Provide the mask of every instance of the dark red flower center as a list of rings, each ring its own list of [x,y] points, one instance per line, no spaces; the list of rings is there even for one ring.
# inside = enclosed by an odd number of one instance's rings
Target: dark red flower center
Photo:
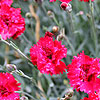
[[[47,58],[52,59],[52,57],[53,53],[50,48],[43,47],[43,50],[46,52]]]
[[[5,15],[2,17],[1,18],[5,23],[8,27],[9,23],[9,21],[8,16]]]
[[[0,86],[0,96],[8,96],[8,95],[12,93],[10,92],[8,92],[6,88],[2,86]]]
[[[93,74],[88,75],[90,67],[91,66],[87,64],[83,64],[83,66],[82,64],[80,68],[83,70],[80,72],[80,79],[84,81],[82,82],[86,81],[90,82],[93,78],[94,80],[95,73]]]
[[[87,74],[89,70],[90,66],[91,65],[85,64],[83,64],[80,68]]]

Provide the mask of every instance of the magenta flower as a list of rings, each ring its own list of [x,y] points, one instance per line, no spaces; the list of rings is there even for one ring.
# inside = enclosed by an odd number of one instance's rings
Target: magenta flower
[[[2,4],[7,4],[5,5],[11,6],[11,5],[13,2],[13,0],[0,0],[0,8]]]
[[[33,46],[30,50],[30,54],[32,63],[35,65],[37,65],[37,67],[40,71],[42,73],[54,75],[52,74],[59,74],[64,72],[66,68],[66,67],[65,63],[60,60],[65,57],[66,57],[67,53],[66,55],[67,51],[67,47],[66,49],[65,46],[60,44],[62,43],[56,40],[53,41],[53,37],[52,36],[53,34],[49,32],[46,32],[45,36],[40,38],[40,39],[37,43],[37,44]]]
[[[2,3],[0,10],[0,34],[5,41],[7,38],[13,37],[13,39],[15,39],[24,32],[25,28],[25,24],[24,17],[23,19],[20,13],[22,12],[20,10],[22,9],[18,8],[16,9],[12,7],[7,6],[9,5],[3,4]]]
[[[80,100],[100,100],[100,93],[90,93],[89,96],[89,98],[85,97],[82,99]]]
[[[11,75],[13,74],[5,73],[0,73],[0,100],[20,100],[19,97],[19,93],[15,93],[15,91],[17,91],[21,88],[17,87],[20,86],[20,83],[17,83],[17,82],[13,76]]]
[[[84,54],[84,52],[81,52],[83,53],[79,53],[81,54],[77,56],[74,56],[74,60],[73,58],[72,63],[67,66],[68,68],[68,74],[67,74],[70,81],[71,86],[75,88],[74,89],[76,88],[77,91],[84,91],[85,93],[89,93],[97,91],[100,89],[100,79],[96,77],[100,74],[100,62],[99,64],[100,59],[97,58],[93,59],[95,58],[90,58],[90,57]]]

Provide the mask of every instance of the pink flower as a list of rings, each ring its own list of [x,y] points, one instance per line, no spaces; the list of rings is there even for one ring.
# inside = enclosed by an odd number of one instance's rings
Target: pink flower
[[[50,2],[55,2],[57,0],[50,0]]]
[[[56,40],[53,41],[53,37],[52,36],[53,34],[49,32],[46,32],[45,36],[40,38],[40,39],[37,43],[37,44],[33,46],[30,50],[31,62],[32,60],[33,65],[37,65],[37,67],[40,71],[41,73],[52,74],[50,75],[63,73],[64,70],[65,72],[66,67],[65,63],[60,60],[65,57],[66,57],[67,49],[64,45],[61,45],[61,42],[60,42]]]
[[[15,93],[15,91],[17,91],[21,88],[17,87],[20,86],[20,83],[17,83],[17,82],[13,76],[11,74],[7,73],[0,73],[0,100],[20,100],[19,97],[19,93]]]
[[[73,0],[61,0],[59,1],[68,3]]]
[[[7,6],[9,5],[4,4],[1,5],[0,14],[0,34],[5,41],[7,38],[13,37],[13,39],[15,39],[24,32],[25,28],[25,24],[24,17],[23,19],[20,13],[21,13],[20,9],[21,10],[20,8],[15,9],[15,8]]]
[[[67,74],[70,81],[71,86],[77,89],[77,91],[83,91],[87,93],[98,91],[99,88],[100,90],[100,79],[96,77],[100,74],[100,62],[99,64],[100,59],[97,58],[93,59],[95,58],[90,58],[90,57],[84,54],[84,52],[81,52],[83,53],[79,53],[81,54],[77,56],[74,56],[74,60],[73,58],[72,63],[67,66],[68,68],[68,74]]]
[[[90,93],[89,96],[89,98],[86,97],[80,100],[100,100],[100,94],[98,93]]]
[[[73,0],[61,0],[59,1],[68,3]],[[50,0],[50,2],[55,2],[57,0]]]
[[[89,0],[81,0],[79,1],[89,2]],[[93,2],[95,0],[90,0]]]
[[[13,0],[0,0],[0,8],[2,4],[7,4],[8,6],[12,6],[11,5],[13,2]]]

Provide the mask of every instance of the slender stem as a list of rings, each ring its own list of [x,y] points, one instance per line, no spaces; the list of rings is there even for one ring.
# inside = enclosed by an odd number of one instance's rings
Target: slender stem
[[[27,43],[32,44],[23,33],[22,36]]]
[[[19,75],[24,77],[32,81],[32,77],[30,77],[26,75],[20,70],[16,70],[15,72]]]
[[[53,19],[56,24],[60,27],[60,25],[55,16],[55,14],[53,18]]]
[[[59,96],[58,91],[57,91],[55,86],[52,80],[50,79],[52,78],[44,74],[44,76],[45,76],[49,83],[50,88],[53,87],[54,93],[57,95],[55,96]]]
[[[72,15],[71,11],[70,13],[68,12],[69,17],[70,19],[70,23],[72,34],[74,34],[74,27],[73,22]]]
[[[72,44],[70,42],[68,38],[66,37],[65,41],[66,40],[67,40],[72,50],[73,55],[75,55],[75,51],[73,46],[71,45],[75,43],[75,37],[74,30],[75,32],[74,27],[73,21],[72,14],[71,12],[67,12],[69,17],[70,25],[71,29],[70,33],[71,31],[70,35],[73,39]]]
[[[90,5],[89,3],[90,7],[91,19],[92,31],[93,31],[92,35],[95,47],[96,57],[98,54],[98,46],[97,45],[98,43],[96,31],[94,20],[93,11],[93,5],[91,0],[90,1]]]
[[[25,58],[30,61],[31,61],[30,58],[29,58],[21,51],[20,50],[11,40],[10,43],[4,40],[0,37],[2,42],[3,42],[8,45],[12,47]]]
[[[73,55],[75,55],[75,50],[73,46],[69,40],[67,36],[64,36],[65,41],[68,43],[71,49]]]
[[[22,93],[26,95],[31,98],[33,99],[31,100],[38,100],[29,94],[25,92],[21,91],[16,91],[16,93]]]

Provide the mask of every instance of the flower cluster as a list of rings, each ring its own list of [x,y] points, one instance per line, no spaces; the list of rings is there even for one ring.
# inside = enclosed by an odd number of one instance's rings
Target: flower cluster
[[[17,87],[21,85],[20,84],[19,82],[18,84],[14,77],[10,74],[6,72],[7,73],[0,73],[0,100],[20,100],[19,97],[19,93],[15,93],[15,91],[17,91],[21,88]]]
[[[5,41],[7,38],[13,37],[11,38],[15,39],[24,32],[25,28],[25,24],[24,17],[23,19],[20,13],[21,13],[20,9],[21,10],[20,8],[14,9],[16,8],[10,7],[10,6],[12,2],[12,0],[1,0],[0,3],[1,4],[0,9],[0,34]]]
[[[35,65],[37,65],[37,67],[40,71],[41,73],[52,74],[50,75],[63,73],[64,70],[65,72],[66,67],[65,63],[60,60],[65,57],[66,57],[67,49],[64,45],[61,45],[61,42],[60,42],[56,40],[53,41],[53,37],[52,36],[53,34],[49,32],[46,32],[45,36],[40,38],[40,39],[37,43],[37,44],[33,46],[30,50],[30,54],[32,63]]]

